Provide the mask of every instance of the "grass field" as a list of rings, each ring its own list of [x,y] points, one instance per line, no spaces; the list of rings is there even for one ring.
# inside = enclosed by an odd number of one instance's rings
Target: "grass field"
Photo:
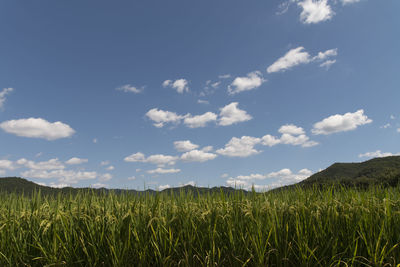
[[[376,187],[362,191],[352,189],[300,189],[262,194],[217,194],[207,195],[185,194],[146,196],[83,193],[69,196],[45,197],[39,193],[29,198],[14,194],[0,193],[0,266],[220,266],[396,266],[400,261],[400,188],[385,189]]]

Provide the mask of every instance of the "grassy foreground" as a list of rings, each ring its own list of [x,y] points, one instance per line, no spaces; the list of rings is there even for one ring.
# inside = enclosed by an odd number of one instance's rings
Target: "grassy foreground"
[[[224,194],[200,195],[185,194],[146,196],[83,193],[69,196],[47,197],[36,194],[30,198],[19,195],[0,193],[0,266],[183,266],[384,266],[395,266],[400,263],[400,188],[374,188],[364,191],[328,188],[324,190],[316,189],[300,189],[262,194]]]

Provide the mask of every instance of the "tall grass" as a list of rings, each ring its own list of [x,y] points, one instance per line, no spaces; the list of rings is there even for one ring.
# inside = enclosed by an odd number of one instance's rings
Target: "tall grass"
[[[295,190],[261,194],[229,194],[220,193],[200,195],[190,193],[170,195],[164,194],[139,196],[126,194],[116,195],[111,193],[102,195],[88,192],[74,195],[42,196],[39,192],[30,197],[12,194],[0,193],[0,266],[198,266],[396,266],[400,261],[400,188],[372,188],[365,191],[327,188],[322,189]]]

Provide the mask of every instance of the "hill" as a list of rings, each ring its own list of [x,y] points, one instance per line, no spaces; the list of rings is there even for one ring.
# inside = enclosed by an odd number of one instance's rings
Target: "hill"
[[[56,188],[45,186],[40,185],[22,178],[16,177],[5,177],[0,179],[0,192],[4,192],[21,194],[30,195],[34,192],[40,190],[41,193],[47,195],[55,195],[59,193],[70,193],[75,194],[79,192],[91,191],[99,193],[103,193],[112,192],[118,194],[124,193],[143,194],[148,194],[165,193],[169,194],[173,193],[176,194],[182,192],[186,193],[201,194],[213,193],[222,191],[229,194],[238,191],[247,192],[243,190],[237,190],[233,188],[229,187],[215,187],[211,188],[201,187],[197,187],[189,185],[181,187],[170,188],[160,191],[156,191],[149,189],[142,191],[134,190],[130,189],[126,189],[86,188],[74,188],[72,187]]]
[[[390,157],[376,158],[360,163],[335,163],[326,169],[315,174],[296,185],[304,186],[332,184],[340,184],[345,186],[366,187],[373,185],[396,186],[399,184],[400,178],[400,156],[388,156]]]

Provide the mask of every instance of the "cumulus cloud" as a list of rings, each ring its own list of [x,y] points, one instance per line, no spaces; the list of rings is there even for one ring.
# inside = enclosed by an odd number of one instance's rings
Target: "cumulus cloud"
[[[24,177],[44,179],[49,179],[53,178],[58,179],[59,182],[69,184],[75,184],[79,182],[77,181],[83,180],[96,179],[98,175],[96,172],[83,171],[63,170],[40,170],[30,169],[32,170],[25,171],[20,174]]]
[[[322,134],[327,135],[334,133],[347,131],[354,130],[359,126],[371,123],[373,121],[364,114],[364,110],[361,109],[353,113],[345,113],[344,115],[336,114],[322,120],[322,121],[318,122],[313,125],[312,133],[318,135]]]
[[[185,115],[178,115],[177,113],[168,111],[160,110],[154,108],[150,110],[145,115],[155,123],[153,125],[159,128],[163,127],[165,124],[170,123],[179,124],[183,120],[184,125],[190,128],[194,128],[205,127],[209,123],[218,121],[218,125],[222,126],[226,126],[241,122],[247,121],[253,118],[244,110],[238,109],[238,102],[233,102],[220,109],[219,115],[212,112],[207,112],[203,114],[199,115],[191,115],[190,113]]]
[[[244,110],[239,109],[237,106],[238,106],[238,102],[233,102],[220,109],[219,120],[219,125],[224,126],[235,124],[241,122],[247,121],[252,119],[252,116],[251,116]]]
[[[76,157],[72,157],[72,158],[66,161],[65,163],[71,165],[76,165],[86,163],[88,162],[88,159],[85,159]]]
[[[158,186],[158,190],[161,191],[167,189],[171,187],[169,184],[165,184],[167,185],[162,185]]]
[[[125,84],[127,85],[124,85],[120,87],[119,87],[115,89],[121,91],[125,92],[129,92],[137,94],[142,92],[144,89],[144,87],[138,88],[129,84]]]
[[[281,126],[278,131],[279,132],[283,134],[298,135],[304,134],[305,133],[303,129],[303,128],[297,126],[292,124],[288,124]]]
[[[262,76],[261,72],[257,71],[252,72],[248,73],[246,77],[236,77],[232,83],[228,87],[228,93],[232,95],[245,91],[251,90],[255,89],[259,87],[266,81]]]
[[[334,13],[331,7],[328,3],[328,0],[305,0],[298,2],[298,4],[302,9],[302,11],[300,15],[300,20],[305,24],[313,24],[325,21],[331,19],[334,15]]]
[[[155,164],[160,166],[169,165],[174,165],[179,157],[174,156],[164,155],[160,154],[152,155],[146,158],[144,154],[140,152],[136,153],[131,155],[124,158],[124,161],[129,162],[139,162]]]
[[[104,174],[103,174],[99,176],[99,180],[103,182],[106,181],[108,181],[112,179],[112,175],[108,173]]]
[[[198,145],[194,144],[189,140],[185,140],[183,141],[175,141],[174,144],[175,149],[180,152],[185,152],[196,149],[199,147]]]
[[[201,115],[192,116],[191,114],[186,115],[184,119],[184,124],[190,128],[194,128],[205,127],[209,122],[216,121],[217,119],[217,114],[216,114],[212,112],[207,112]]]
[[[341,0],[342,4],[345,5],[355,3],[360,2],[360,0]]]
[[[219,75],[218,78],[221,79],[227,79],[231,77],[231,75],[229,74],[225,74],[223,75]]]
[[[70,137],[76,132],[68,125],[64,123],[58,121],[53,123],[47,121],[41,118],[29,118],[27,119],[11,120],[0,123],[0,128],[9,133],[19,136],[23,137],[36,138],[40,138],[48,140],[53,140]]]
[[[336,63],[336,60],[328,60],[320,64],[320,67],[328,69],[334,64]]]
[[[12,88],[5,88],[1,91],[0,92],[0,109],[4,107],[4,104],[6,100],[6,96],[11,93],[14,89]]]
[[[192,150],[185,153],[181,156],[181,160],[191,162],[203,162],[215,159],[217,156],[216,154],[212,153],[205,152],[201,150]]]
[[[65,166],[56,158],[48,160],[49,161],[36,162],[22,158],[14,162],[20,167],[25,167],[34,170],[60,170],[65,169]]]
[[[16,169],[16,167],[13,161],[7,160],[0,160],[0,169],[3,169],[12,170]]]
[[[267,72],[270,73],[278,72],[280,71],[284,71],[298,65],[302,64],[306,64],[310,62],[311,60],[310,54],[304,50],[304,47],[298,47],[293,49],[292,49],[286,53],[283,57],[280,58],[267,68]]]
[[[337,56],[337,49],[333,49],[327,50],[323,52],[319,52],[316,56],[312,57],[305,49],[306,48],[299,46],[301,47],[294,48],[290,50],[283,56],[277,60],[271,65],[267,69],[267,73],[281,72],[285,71],[294,67],[298,65],[305,64],[316,61],[322,61],[327,59],[333,57]],[[328,60],[320,65],[322,67],[328,67],[328,65],[332,65],[333,63]]]
[[[115,169],[115,167],[111,165],[107,167],[106,170],[111,171]]]
[[[167,123],[172,123],[177,124],[182,120],[183,116],[178,115],[174,112],[159,110],[157,108],[153,108],[146,113],[146,116],[150,119],[156,123],[152,124],[158,128],[164,127],[163,126]]]
[[[257,190],[266,190],[285,185],[296,183],[301,181],[307,178],[312,175],[313,171],[306,169],[302,169],[296,173],[293,173],[289,168],[285,168],[276,172],[272,172],[265,174],[260,174],[240,175],[235,177],[231,177],[226,180],[226,185],[234,187],[238,187],[249,190],[253,187]],[[263,180],[267,180],[271,181],[273,180],[276,182],[262,185],[260,184],[255,184],[255,182],[259,182]]]
[[[281,140],[278,138],[274,136],[268,134],[262,137],[262,141],[261,143],[266,146],[270,146],[271,147],[281,143]]]
[[[166,80],[162,83],[163,87],[170,87],[174,89],[179,93],[181,94],[185,92],[189,92],[188,81],[185,79],[178,79],[174,81],[170,80]]]
[[[255,149],[254,146],[260,143],[262,139],[248,136],[241,136],[243,137],[239,138],[234,137],[227,143],[223,149],[218,149],[216,152],[219,154],[230,157],[247,157],[262,152]]]
[[[362,157],[372,158],[381,157],[396,156],[400,155],[400,152],[398,153],[385,152],[381,152],[381,150],[378,150],[374,152],[367,152],[359,155],[360,159]]]
[[[166,174],[177,173],[181,171],[180,169],[170,169],[158,168],[156,169],[147,171],[147,173],[152,174]]]
[[[96,188],[106,188],[109,186],[107,184],[99,183],[98,183],[91,184],[91,187]]]

